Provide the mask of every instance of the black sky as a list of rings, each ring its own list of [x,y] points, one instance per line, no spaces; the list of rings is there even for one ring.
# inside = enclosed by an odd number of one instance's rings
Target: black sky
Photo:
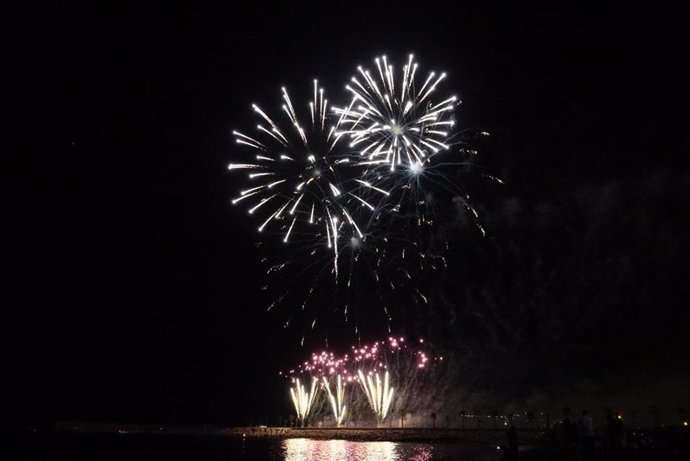
[[[273,404],[264,398],[278,387],[275,371],[303,356],[296,337],[263,312],[258,296],[262,283],[252,226],[229,202],[236,188],[226,168],[234,153],[230,130],[251,124],[250,103],[274,104],[281,84],[297,88],[317,77],[335,93],[357,67],[383,53],[400,58],[414,52],[421,67],[448,71],[448,81],[464,102],[457,115],[460,125],[488,130],[493,136],[480,154],[487,167],[507,183],[477,196],[489,238],[468,246],[453,275],[462,275],[466,285],[441,296],[454,314],[450,337],[477,350],[473,369],[484,370],[487,380],[504,379],[486,363],[497,363],[521,349],[521,367],[559,370],[568,360],[535,352],[538,344],[577,358],[574,374],[618,369],[606,360],[616,357],[629,370],[687,370],[688,201],[690,189],[687,80],[684,72],[684,32],[678,12],[655,7],[538,4],[531,2],[469,2],[453,8],[411,1],[383,7],[338,3],[318,6],[229,2],[214,6],[65,5],[22,2],[4,8],[2,111],[6,133],[2,158],[3,267],[0,372],[0,410],[6,418],[240,422],[269,411]],[[506,310],[504,306],[538,298],[534,286],[558,309]],[[550,330],[531,331],[530,314],[553,322]],[[612,330],[617,350],[597,362],[594,351],[611,349],[613,342],[606,332]],[[544,381],[543,373],[522,375],[528,388]],[[494,303],[493,322],[477,306]],[[511,280],[530,271],[521,292]],[[566,328],[584,317],[577,332]],[[566,304],[584,292],[581,303]],[[489,292],[493,300],[475,301]],[[507,330],[496,336],[497,322]]]

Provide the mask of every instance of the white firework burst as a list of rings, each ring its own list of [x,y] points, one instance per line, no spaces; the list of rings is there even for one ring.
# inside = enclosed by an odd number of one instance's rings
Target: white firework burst
[[[358,164],[372,168],[385,167],[391,171],[405,169],[413,174],[419,173],[436,153],[448,149],[454,123],[452,116],[454,108],[459,102],[456,96],[434,98],[437,86],[447,75],[430,72],[421,87],[416,81],[417,65],[410,54],[408,61],[403,67],[398,82],[394,66],[387,61],[386,55],[375,60],[377,70],[373,72],[358,66],[359,76],[354,76],[346,87],[353,97],[348,107],[334,109],[342,129],[338,134],[347,134],[350,139],[350,147],[357,150],[359,155]]]
[[[396,68],[384,57],[376,58],[373,72],[361,67],[347,86],[349,105],[332,107],[316,80],[308,87],[306,100],[290,97],[286,88],[281,89],[281,108],[267,112],[252,104],[258,123],[252,131],[233,131],[236,143],[244,149],[227,168],[233,173],[243,173],[239,191],[231,203],[246,207],[261,235],[270,234],[286,244],[280,251],[268,244],[266,282],[261,291],[279,292],[267,306],[268,311],[281,306],[290,313],[283,326],[301,323],[303,344],[306,330],[316,330],[317,318],[326,317],[317,323],[327,337],[334,313],[353,323],[355,335],[360,335],[360,320],[375,323],[382,320],[390,330],[396,314],[412,305],[426,306],[429,302],[422,290],[421,274],[447,266],[443,255],[449,246],[442,235],[437,235],[435,223],[442,212],[456,211],[451,205],[460,204],[471,211],[481,232],[477,213],[458,178],[459,167],[471,164],[467,156],[476,154],[465,138],[465,131],[454,131],[454,108],[460,103],[455,96],[437,97],[437,89],[447,75],[431,72],[421,79],[411,54],[405,64]],[[453,147],[454,155],[435,156]]]
[[[239,163],[232,163],[227,167],[231,170],[247,170],[249,185],[232,200],[233,205],[241,202],[248,203],[248,213],[259,216],[258,232],[263,232],[271,223],[276,225],[284,242],[288,243],[295,234],[316,236],[335,254],[335,269],[337,273],[337,260],[340,240],[355,235],[360,239],[364,236],[350,208],[374,208],[355,192],[348,191],[348,181],[341,178],[340,171],[350,165],[350,159],[340,141],[339,120],[334,124],[329,124],[328,100],[324,98],[324,92],[315,79],[313,85],[313,98],[307,106],[309,115],[306,124],[302,122],[285,87],[281,88],[283,101],[281,119],[273,118],[256,105],[251,105],[262,121],[256,127],[256,133],[251,136],[237,131],[233,132],[236,142],[253,150],[254,157]],[[287,128],[281,127],[280,121],[287,124]]]

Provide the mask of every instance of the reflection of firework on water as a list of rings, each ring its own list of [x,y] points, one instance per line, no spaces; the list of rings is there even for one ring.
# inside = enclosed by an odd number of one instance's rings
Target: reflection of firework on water
[[[385,341],[378,341],[368,345],[353,346],[348,353],[339,355],[326,351],[315,353],[309,359],[285,373],[280,374],[289,378],[294,385],[301,375],[304,379],[320,380],[323,391],[316,399],[312,413],[315,419],[332,417],[335,425],[342,425],[346,420],[353,422],[369,420],[373,415],[377,423],[381,424],[396,411],[415,411],[424,399],[424,394],[434,390],[434,380],[438,378],[439,365],[443,363],[443,356],[430,352],[431,348],[422,340],[409,343],[402,337],[390,337]],[[334,396],[331,386],[334,380],[338,387]]]
[[[301,384],[299,379],[296,379],[295,387],[290,387],[290,392],[298,419],[304,425],[308,417],[316,396],[317,390],[317,383],[318,381],[315,377],[312,381],[311,390],[307,392],[305,385]]]

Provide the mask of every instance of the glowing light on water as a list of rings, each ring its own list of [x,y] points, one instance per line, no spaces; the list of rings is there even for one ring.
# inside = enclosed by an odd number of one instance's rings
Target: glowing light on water
[[[343,461],[347,460],[370,461],[400,461],[404,460],[427,461],[432,460],[433,447],[429,445],[402,445],[397,443],[385,441],[378,441],[358,442],[342,440],[316,440],[301,438],[290,438],[282,441],[282,450],[285,461]]]

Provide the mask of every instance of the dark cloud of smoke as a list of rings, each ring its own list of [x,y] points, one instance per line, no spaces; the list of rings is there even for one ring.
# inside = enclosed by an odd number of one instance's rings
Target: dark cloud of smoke
[[[505,188],[482,197],[482,203],[475,203],[487,235],[483,238],[466,211],[459,206],[452,223],[438,231],[450,243],[449,267],[435,287],[423,322],[428,333],[454,353],[454,370],[445,387],[447,408],[480,408],[507,411],[525,409],[560,414],[563,407],[602,413],[602,408],[611,407],[636,414],[636,419],[675,418],[680,408],[690,408],[690,348],[687,341],[689,278],[686,263],[690,250],[690,224],[685,217],[690,190],[690,177],[686,172],[659,167],[643,174],[598,182],[585,180],[546,197]]]

